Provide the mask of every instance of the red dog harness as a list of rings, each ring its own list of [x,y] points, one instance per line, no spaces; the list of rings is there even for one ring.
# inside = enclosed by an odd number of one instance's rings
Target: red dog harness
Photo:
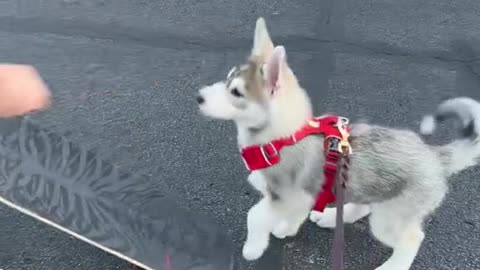
[[[338,162],[346,148],[350,153],[351,149],[348,140],[350,129],[347,118],[334,116],[312,118],[303,128],[291,136],[287,138],[272,141],[268,144],[251,146],[242,149],[242,157],[248,170],[253,171],[265,169],[279,163],[281,159],[280,152],[285,147],[291,146],[305,138],[311,135],[322,135],[325,137],[324,142],[324,149],[325,159],[324,170],[325,180],[321,191],[318,196],[313,210],[323,212],[327,204],[335,202],[335,198],[334,188]]]

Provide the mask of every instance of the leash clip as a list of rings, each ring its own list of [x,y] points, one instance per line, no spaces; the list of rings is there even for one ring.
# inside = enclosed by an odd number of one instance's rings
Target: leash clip
[[[338,117],[337,127],[340,132],[342,136],[342,138],[339,147],[340,152],[344,154],[345,155],[351,155],[352,153],[352,149],[348,139],[350,135],[346,127],[347,127],[349,123],[349,119],[345,117]]]

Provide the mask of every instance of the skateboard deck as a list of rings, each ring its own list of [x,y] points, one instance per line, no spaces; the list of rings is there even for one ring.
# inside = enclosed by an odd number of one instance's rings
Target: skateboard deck
[[[152,183],[153,179],[140,175],[134,175],[124,171],[62,136],[46,130],[24,117],[0,121],[0,202],[21,212],[142,268],[150,270],[223,270],[233,269],[232,247],[223,230],[209,218],[182,208]]]

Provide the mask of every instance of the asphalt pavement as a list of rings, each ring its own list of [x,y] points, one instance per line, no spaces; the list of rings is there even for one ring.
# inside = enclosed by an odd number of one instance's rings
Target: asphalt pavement
[[[33,117],[49,129],[63,134],[126,169],[148,175],[175,195],[181,204],[211,216],[228,231],[237,251],[236,270],[251,269],[253,264],[245,262],[239,254],[245,235],[246,212],[258,198],[245,181],[247,173],[237,154],[234,129],[231,123],[210,122],[199,115],[193,96],[200,86],[224,78],[231,66],[244,60],[251,47],[254,26],[257,16],[265,16],[274,42],[285,45],[290,64],[314,100],[316,113],[338,113],[354,119],[365,118],[372,122],[391,126],[417,128],[422,114],[433,110],[443,98],[462,95],[480,98],[480,2],[476,0],[453,1],[449,0],[364,0],[280,1],[166,0],[0,0],[0,61],[33,64],[39,69],[54,93],[53,109]],[[118,259],[5,207],[0,205],[0,270],[49,270],[124,269],[126,264]],[[443,205],[426,223],[427,236],[412,269],[480,269],[480,167],[468,170],[452,179],[451,191]],[[285,270],[328,269],[332,232],[307,224],[296,238],[273,242],[272,251],[279,253]],[[348,269],[374,269],[390,255],[390,250],[380,246],[370,235],[365,221],[346,227],[347,244],[346,257]],[[451,138],[448,132],[434,142],[443,142]]]

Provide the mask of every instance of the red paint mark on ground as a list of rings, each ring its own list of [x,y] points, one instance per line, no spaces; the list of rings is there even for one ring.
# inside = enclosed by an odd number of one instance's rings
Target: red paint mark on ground
[[[171,267],[171,259],[169,254],[166,255],[166,259],[165,266],[166,270],[172,270]]]

